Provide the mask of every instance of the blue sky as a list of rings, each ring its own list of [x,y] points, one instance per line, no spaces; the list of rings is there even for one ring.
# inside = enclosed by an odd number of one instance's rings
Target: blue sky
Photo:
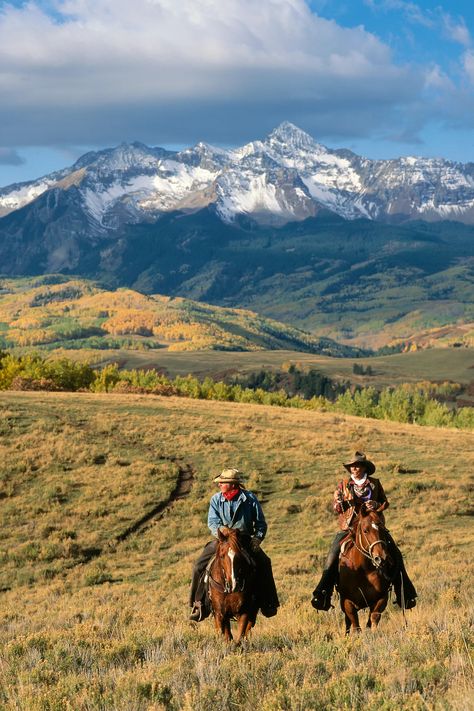
[[[400,0],[136,0],[31,0],[27,2],[0,0],[0,186],[35,178],[70,164],[84,151],[136,140],[165,147],[188,146],[200,140],[228,147],[263,137],[283,120],[292,121],[327,146],[349,148],[372,159],[410,155],[438,156],[465,162],[474,161],[474,10],[467,0],[433,2]]]

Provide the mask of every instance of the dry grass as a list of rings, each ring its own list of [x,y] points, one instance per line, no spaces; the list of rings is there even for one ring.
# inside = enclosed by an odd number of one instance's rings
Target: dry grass
[[[469,433],[249,405],[134,396],[42,393],[0,393],[1,540],[3,603],[0,615],[0,708],[21,710],[176,709],[211,711],[259,708],[266,711],[320,709],[450,709],[461,711],[473,709],[473,608],[470,595],[474,535],[470,497],[474,485],[472,437]],[[335,526],[328,504],[344,458],[359,447],[374,458],[392,505],[387,515],[391,531],[401,546],[420,595],[420,604],[404,618],[391,603],[377,632],[345,639],[341,612],[315,613],[308,601]],[[249,474],[248,484],[263,500],[270,529],[264,549],[272,556],[282,607],[276,619],[259,618],[251,643],[237,653],[216,638],[210,620],[197,626],[187,621],[187,594],[192,562],[208,537],[205,521],[213,474],[225,465],[238,466]],[[173,489],[180,464],[191,464],[196,475],[190,495],[176,502],[162,518],[119,544],[107,545]],[[90,549],[99,551],[84,563]]]
[[[466,384],[474,381],[474,350],[470,348],[449,349],[445,348],[432,349],[363,359],[340,358],[283,350],[248,352],[207,351],[199,352],[170,352],[166,350],[147,352],[121,350],[102,352],[87,350],[75,351],[61,350],[56,354],[76,360],[87,361],[101,364],[117,362],[124,368],[130,369],[134,368],[143,369],[155,368],[166,371],[170,376],[193,374],[202,377],[209,375],[218,380],[227,373],[237,371],[244,373],[253,372],[262,368],[281,368],[284,363],[294,363],[305,369],[314,368],[326,375],[337,380],[349,380],[360,385],[372,385],[379,388],[410,382],[426,381],[437,382],[448,380]],[[355,376],[353,372],[354,362],[367,368],[368,364],[374,372],[374,376]]]

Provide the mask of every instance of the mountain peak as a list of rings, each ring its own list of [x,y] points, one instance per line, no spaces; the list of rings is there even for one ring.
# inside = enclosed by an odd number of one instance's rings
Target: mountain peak
[[[284,121],[271,131],[267,138],[267,142],[271,145],[286,145],[297,149],[310,150],[318,153],[327,150],[321,144],[317,143],[312,136],[298,127],[294,124],[288,121]]]
[[[272,130],[268,137],[270,139],[275,139],[287,141],[290,140],[306,141],[315,142],[312,136],[294,124],[288,121],[284,121]]]

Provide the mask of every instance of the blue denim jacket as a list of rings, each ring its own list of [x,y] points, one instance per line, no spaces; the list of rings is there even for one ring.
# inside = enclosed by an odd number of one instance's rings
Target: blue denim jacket
[[[239,495],[231,501],[227,501],[220,491],[215,494],[211,498],[208,516],[208,526],[214,536],[217,537],[218,528],[224,526],[236,528],[249,535],[258,537],[261,541],[264,539],[267,529],[267,524],[260,504],[256,496],[252,492],[245,490],[241,490]]]

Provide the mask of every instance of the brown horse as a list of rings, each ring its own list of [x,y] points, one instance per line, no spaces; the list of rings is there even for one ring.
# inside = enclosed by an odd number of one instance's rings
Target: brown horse
[[[219,530],[216,554],[215,558],[211,564],[208,575],[209,596],[217,630],[222,633],[227,641],[233,640],[230,623],[232,619],[237,619],[237,629],[235,639],[236,644],[247,637],[256,620],[258,609],[258,605],[256,593],[256,583],[255,566],[248,553],[243,546],[238,529],[225,528]]]
[[[352,527],[352,536],[342,543],[339,565],[339,579],[338,586],[341,608],[345,615],[346,634],[351,631],[360,631],[358,611],[367,607],[370,609],[367,627],[376,627],[387,604],[394,562],[390,555],[389,535],[384,523],[383,513],[377,511],[369,510],[364,503]]]

